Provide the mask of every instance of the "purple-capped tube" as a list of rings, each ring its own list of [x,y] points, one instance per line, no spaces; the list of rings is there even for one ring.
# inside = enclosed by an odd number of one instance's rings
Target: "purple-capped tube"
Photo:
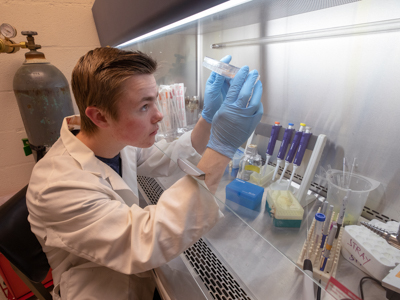
[[[274,126],[272,126],[271,133],[267,148],[266,155],[266,162],[263,168],[262,169],[262,176],[264,176],[268,165],[268,163],[274,151],[274,150],[276,143],[277,137],[278,139],[279,132],[282,126],[281,127],[280,122],[275,122]]]
[[[296,131],[291,145],[285,160],[285,164],[284,169],[279,180],[280,183],[285,173],[287,168],[291,162],[292,162],[297,149],[301,139],[302,134],[305,129],[306,124],[302,123],[300,123],[300,127],[298,131]]]
[[[302,136],[298,150],[295,158],[293,164],[293,168],[291,176],[289,182],[289,188],[290,186],[297,168],[300,166],[301,162],[308,144],[310,138],[312,134],[311,132],[311,128],[310,127],[306,127],[306,131],[302,134]]]
[[[282,161],[283,160],[284,160],[285,155],[294,131],[294,125],[293,123],[289,123],[288,126],[287,130],[286,128],[285,130],[283,138],[277,157],[277,161],[275,170],[273,175],[272,180],[275,180],[276,175]]]

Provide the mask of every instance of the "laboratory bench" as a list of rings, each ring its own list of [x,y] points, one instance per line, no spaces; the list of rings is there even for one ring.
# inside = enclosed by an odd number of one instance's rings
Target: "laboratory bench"
[[[225,199],[225,187],[233,178],[225,174],[220,183],[215,196],[224,217],[216,224],[214,228],[183,253],[172,261],[154,271],[159,288],[171,299],[301,299],[305,282],[312,280],[309,276],[305,275],[296,263],[302,250],[307,233],[309,227],[315,214],[322,203],[323,197],[310,191],[307,196],[316,198],[310,202],[305,209],[304,219],[300,228],[277,228],[272,223],[272,219],[265,210],[265,197],[263,197],[261,207],[258,211],[249,209],[229,200]],[[150,204],[155,204],[162,191],[169,187],[185,174],[180,172],[174,176],[166,178],[151,178],[138,176],[140,199]],[[358,286],[361,278],[367,275],[349,262],[340,255],[335,276],[334,277],[356,295],[360,295]],[[384,289],[370,280],[363,284],[365,299],[386,299]],[[324,290],[325,285],[314,279],[314,286],[315,292],[320,284],[322,288],[321,299],[336,299]],[[293,184],[294,188],[299,185]]]

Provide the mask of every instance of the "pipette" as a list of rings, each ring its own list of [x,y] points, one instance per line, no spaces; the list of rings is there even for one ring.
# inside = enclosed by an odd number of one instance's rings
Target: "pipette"
[[[277,157],[277,161],[276,166],[272,179],[272,181],[275,180],[276,175],[282,161],[283,160],[284,160],[285,155],[294,131],[293,123],[289,123],[288,126],[287,130],[286,128],[285,130],[283,138]]]
[[[295,135],[292,142],[291,146],[288,153],[286,157],[284,169],[280,176],[279,183],[280,183],[285,173],[287,168],[292,161],[299,145],[303,132],[305,129],[306,124],[302,123],[300,123],[300,127],[298,131],[296,131]]]
[[[356,165],[356,158],[354,158],[353,161],[350,172],[350,174],[349,174],[347,183],[346,188],[349,189],[350,185],[350,180],[351,182],[352,175],[354,171],[354,169]]]
[[[265,176],[266,169],[268,165],[268,163],[274,151],[274,150],[276,143],[277,138],[279,134],[279,132],[282,126],[281,127],[280,122],[275,122],[275,123],[271,130],[271,135],[268,144],[266,154],[266,161],[264,166],[262,169],[262,176]]]
[[[290,186],[297,168],[300,166],[303,158],[309,141],[312,134],[311,132],[311,128],[306,126],[306,130],[302,135],[298,149],[293,164],[293,168],[291,176],[289,181],[288,190]]]
[[[337,225],[338,229],[336,233],[335,239],[337,239],[339,234],[340,229],[343,223],[346,207],[347,207],[348,199],[351,190],[347,190],[346,196],[343,199],[342,204],[339,215],[338,214]]]

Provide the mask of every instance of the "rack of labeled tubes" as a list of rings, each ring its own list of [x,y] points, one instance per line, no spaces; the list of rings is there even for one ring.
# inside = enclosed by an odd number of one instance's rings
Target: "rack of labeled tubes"
[[[199,108],[199,101],[196,96],[191,97],[189,96],[184,97],[186,89],[183,83],[176,83],[178,84],[166,85],[160,85],[159,90],[159,94],[156,102],[158,110],[163,114],[163,118],[160,124],[160,128],[156,138],[158,140],[165,139],[169,142],[177,138],[184,133],[192,129],[198,120],[200,111]]]
[[[303,267],[305,261],[309,261],[313,268],[313,277],[318,280],[327,283],[330,277],[335,275],[340,253],[342,233],[339,223],[341,223],[340,218],[342,211],[337,215],[333,210],[333,205],[330,205],[326,200],[316,213],[302,250],[297,262],[298,267]]]

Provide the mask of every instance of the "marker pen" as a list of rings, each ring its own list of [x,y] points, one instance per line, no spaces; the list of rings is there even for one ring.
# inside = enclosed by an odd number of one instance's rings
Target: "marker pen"
[[[320,264],[320,271],[324,271],[327,261],[329,257],[335,235],[338,231],[338,228],[335,224],[332,228],[332,229],[329,234],[326,246],[324,251],[321,257]]]

